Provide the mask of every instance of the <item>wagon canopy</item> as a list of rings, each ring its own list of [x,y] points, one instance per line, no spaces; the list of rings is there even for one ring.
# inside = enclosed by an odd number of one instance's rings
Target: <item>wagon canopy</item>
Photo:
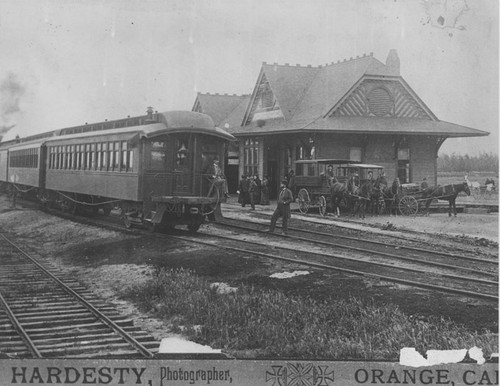
[[[343,159],[314,159],[308,160],[310,159],[306,160],[296,160],[295,163],[298,164],[312,164],[316,163],[321,164],[337,164],[335,165],[342,164],[349,164],[357,162],[355,161]]]

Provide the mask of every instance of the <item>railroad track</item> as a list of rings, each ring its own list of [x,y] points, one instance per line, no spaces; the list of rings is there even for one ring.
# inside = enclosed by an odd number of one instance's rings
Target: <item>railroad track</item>
[[[406,232],[405,230],[405,235],[397,234],[400,232],[385,232],[383,236],[386,239],[391,239],[394,241],[390,244],[400,245],[399,240],[403,241],[407,244],[412,244],[414,250],[420,249],[435,252],[439,251],[443,252],[448,247],[444,246],[441,237],[439,243],[436,243],[424,240],[412,231]],[[306,214],[297,213],[300,215],[300,220],[310,222],[317,225],[322,225],[314,220],[329,220],[329,225],[342,231],[335,233],[336,237],[348,239],[359,240],[359,237],[343,236],[342,233],[353,232],[357,230],[345,227],[345,224],[350,225],[360,225],[359,221],[353,220],[346,217],[338,218],[324,217],[310,213]],[[468,254],[474,253],[474,247],[469,245],[466,249],[460,246],[454,241],[448,240],[453,246],[454,253],[448,252],[443,253],[452,256],[459,256],[459,253]],[[266,218],[269,225],[269,220],[271,216],[271,212],[268,213],[259,211],[253,211],[252,217]],[[239,205],[231,204],[225,204],[231,211],[235,211],[235,208],[241,209]],[[498,262],[498,254],[493,259],[496,265]],[[226,212],[226,219],[231,218],[231,214]],[[366,232],[362,231],[365,236],[371,233],[370,231]],[[373,230],[379,230],[375,227],[372,227]],[[387,244],[385,240],[383,244]]]
[[[157,235],[184,241],[261,257],[286,261],[296,264],[347,273],[405,285],[472,298],[498,302],[498,258],[478,258],[440,251],[436,248],[432,249],[432,245],[428,248],[402,246],[397,242],[388,246],[386,242],[362,240],[372,245],[360,246],[361,241],[359,237],[343,237],[348,243],[333,242],[331,238],[342,236],[293,228],[288,229],[299,234],[287,239],[296,243],[289,247],[280,242],[269,242],[269,235],[258,241],[241,240],[240,236],[236,237],[226,236],[212,232],[209,236],[200,231],[196,236],[176,229],[176,235]],[[126,230],[116,218],[90,217],[74,217],[63,213],[62,217],[133,234],[150,232],[138,228]],[[268,223],[249,222],[240,219],[232,220],[226,218],[223,223],[213,224],[222,227],[227,226],[247,232],[262,233],[268,229]],[[320,245],[328,250],[314,253],[313,248]],[[305,251],[297,246],[296,242],[305,243]],[[303,237],[304,233],[315,234],[315,237]],[[355,252],[356,257],[345,256],[349,253]],[[225,240],[226,243],[216,243],[216,239]],[[235,246],[228,246],[227,242],[231,242]],[[379,245],[379,249],[374,248],[373,245]],[[357,245],[348,245],[352,241]],[[398,250],[405,253],[393,253]],[[286,257],[287,252],[293,257]],[[345,251],[338,253],[339,248]],[[463,253],[471,252],[463,249]],[[336,253],[331,252],[334,247]]]
[[[159,342],[138,328],[133,326],[133,322],[120,315],[117,311],[97,298],[73,279],[66,277],[52,267],[46,268],[46,261],[43,265],[37,257],[27,253],[13,241],[4,234],[0,234],[0,353],[13,358],[93,358],[104,357],[151,358],[158,351]]]
[[[294,239],[328,246],[333,248],[372,254],[401,262],[407,262],[447,269],[454,271],[459,271],[482,275],[498,280],[498,259],[472,256],[435,250],[389,242],[370,239],[361,239],[357,237],[344,235],[332,232],[325,232],[303,228],[289,227],[288,232]],[[246,231],[261,232],[266,232],[269,226],[259,222],[248,220],[234,220],[226,219],[218,225]]]
[[[287,237],[290,241],[287,246],[280,242],[272,242],[267,235],[264,239],[242,240],[241,235],[227,236],[213,233],[207,234],[200,233],[194,236],[185,234],[187,236],[167,235],[167,237],[237,252],[243,255],[251,255],[259,257],[279,260],[308,267],[335,271],[353,275],[363,276],[378,281],[385,281],[428,290],[452,294],[474,299],[498,302],[498,280],[468,275],[462,275],[438,271],[431,272],[424,267],[401,266],[374,260],[370,257],[361,260],[358,256],[352,257],[342,254],[325,251],[317,251],[312,244],[299,246],[297,242],[292,242],[293,238]],[[224,240],[227,243],[216,243],[215,239]],[[236,246],[237,242],[243,247]],[[228,245],[229,240],[233,245]]]
[[[318,268],[362,276],[379,281],[383,281],[471,298],[498,302],[498,259],[478,258],[420,248],[403,247],[397,243],[390,246],[374,240],[371,246],[360,246],[361,239],[351,237],[357,246],[331,241],[333,235],[289,227],[289,231],[300,233],[288,238],[290,247],[277,240],[281,236],[277,234],[273,235],[275,242],[270,242],[271,237],[266,234],[264,238],[256,241],[242,240],[240,236],[225,236],[216,231],[206,234],[202,231],[194,235],[177,229],[174,234],[159,234],[158,237],[166,237],[259,257],[280,260],[309,267]],[[238,229],[242,231],[263,234],[268,228],[268,223],[257,223],[240,220],[230,220],[226,218],[223,223],[212,223],[217,227],[229,227],[233,230]],[[94,223],[120,231],[135,233],[151,233],[139,228],[126,230],[116,218],[81,218],[84,223]],[[304,233],[317,234],[315,238],[299,236]],[[327,249],[322,252],[312,251],[319,245]],[[355,252],[355,257],[346,256],[346,250],[348,254]],[[297,242],[306,246],[298,247]],[[216,239],[226,241],[217,243]],[[227,242],[231,242],[234,246],[229,246]],[[339,248],[345,251],[338,253]],[[379,245],[378,249],[372,246]]]

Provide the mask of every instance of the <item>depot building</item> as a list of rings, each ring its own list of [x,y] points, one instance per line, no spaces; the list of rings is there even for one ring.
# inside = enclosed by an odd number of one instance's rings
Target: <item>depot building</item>
[[[263,63],[251,95],[241,95],[198,93],[192,110],[210,115],[217,126],[225,129],[238,139],[237,143],[229,146],[225,167],[230,192],[235,192],[240,175],[267,175],[270,181],[270,197],[274,198],[281,180],[290,170],[296,170],[295,161],[310,159],[342,159],[383,166],[388,179],[399,178],[402,183],[420,182],[425,176],[430,183],[437,184],[437,157],[440,147],[447,138],[486,136],[488,132],[448,122],[440,121],[412,89],[400,74],[400,61],[396,50],[390,50],[384,64],[371,54],[318,66]]]

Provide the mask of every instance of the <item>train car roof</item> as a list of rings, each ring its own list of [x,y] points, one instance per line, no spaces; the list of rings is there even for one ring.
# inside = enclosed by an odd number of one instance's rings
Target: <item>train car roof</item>
[[[15,150],[22,150],[27,149],[40,148],[45,143],[46,139],[41,139],[37,140],[34,140],[29,142],[13,143],[9,145],[6,145],[5,148],[0,147],[0,149],[5,150],[10,150],[8,151]]]
[[[189,111],[170,111],[158,114],[161,122],[167,126],[163,132],[160,131],[156,133],[146,133],[146,137],[152,137],[157,135],[182,132],[189,132],[213,135],[231,141],[236,141],[235,137],[219,127],[215,126],[214,122],[211,117],[205,114]]]
[[[33,140],[17,143],[15,139],[5,142],[0,142],[0,148],[13,149],[22,149],[39,147],[45,143],[50,143],[66,141],[82,138],[93,138],[107,136],[116,137],[112,140],[130,140],[141,137],[150,138],[161,135],[188,132],[211,135],[230,141],[236,141],[236,138],[221,128],[216,127],[211,117],[205,114],[188,111],[167,111],[169,112],[157,113],[158,120],[145,124],[126,127],[115,128],[100,130],[92,130],[70,134],[61,134],[65,129],[57,130],[33,136]]]

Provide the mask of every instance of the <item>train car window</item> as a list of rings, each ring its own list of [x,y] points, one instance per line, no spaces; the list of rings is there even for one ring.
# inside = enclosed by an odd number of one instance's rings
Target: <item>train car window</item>
[[[176,165],[179,166],[187,166],[188,164],[189,150],[189,143],[187,139],[177,139],[176,144],[176,150],[177,148],[176,157]]]
[[[107,142],[102,144],[102,170],[107,170],[109,157],[108,156],[108,144]]]
[[[65,168],[64,164],[65,150],[65,146],[60,146],[60,169],[64,169]]]
[[[85,145],[81,145],[80,150],[80,157],[81,159],[80,164],[80,168],[81,170],[85,170],[86,164],[86,152]]]
[[[130,149],[128,152],[128,166],[127,171],[128,171],[132,172],[134,168],[133,167],[133,150]]]
[[[120,167],[121,171],[127,171],[128,167],[128,160],[127,143],[126,141],[122,141],[121,144],[121,165]]]
[[[80,169],[80,165],[81,159],[80,152],[81,148],[80,145],[76,145],[76,165],[75,169],[78,170]]]
[[[151,144],[151,151],[150,168],[153,169],[161,169],[161,170],[165,169],[166,165],[167,145],[169,144],[165,141],[152,141]]]
[[[91,159],[90,150],[90,144],[86,144],[85,147],[85,161],[84,168],[85,170],[89,170],[90,168]]]
[[[119,158],[120,154],[120,143],[118,142],[114,142],[114,162],[112,166],[114,171],[119,171],[120,166],[120,162]]]
[[[66,147],[66,164],[65,168],[67,169],[71,169],[71,157],[72,159],[71,147],[72,146],[68,145]]]
[[[71,145],[71,161],[70,168],[74,170],[75,168],[76,170],[76,160],[75,149],[75,145]]]
[[[60,151],[60,146],[56,146],[55,149],[55,168],[56,170],[59,169],[59,165],[60,157],[59,159]]]
[[[97,170],[101,170],[102,168],[102,143],[98,143],[96,146],[96,152],[97,156],[96,163]]]
[[[90,145],[90,156],[91,160],[90,165],[91,170],[96,170],[96,144],[94,143]]]
[[[60,159],[59,163],[60,161],[59,167],[60,169],[64,169],[64,148],[65,148],[64,146],[60,146],[60,153],[59,155]]]
[[[84,145],[79,145],[79,149],[78,156],[79,154],[78,166],[78,170],[83,170],[85,165],[84,160],[85,149]]]
[[[113,143],[109,143],[108,149],[109,159],[109,170],[113,170],[114,160]]]

